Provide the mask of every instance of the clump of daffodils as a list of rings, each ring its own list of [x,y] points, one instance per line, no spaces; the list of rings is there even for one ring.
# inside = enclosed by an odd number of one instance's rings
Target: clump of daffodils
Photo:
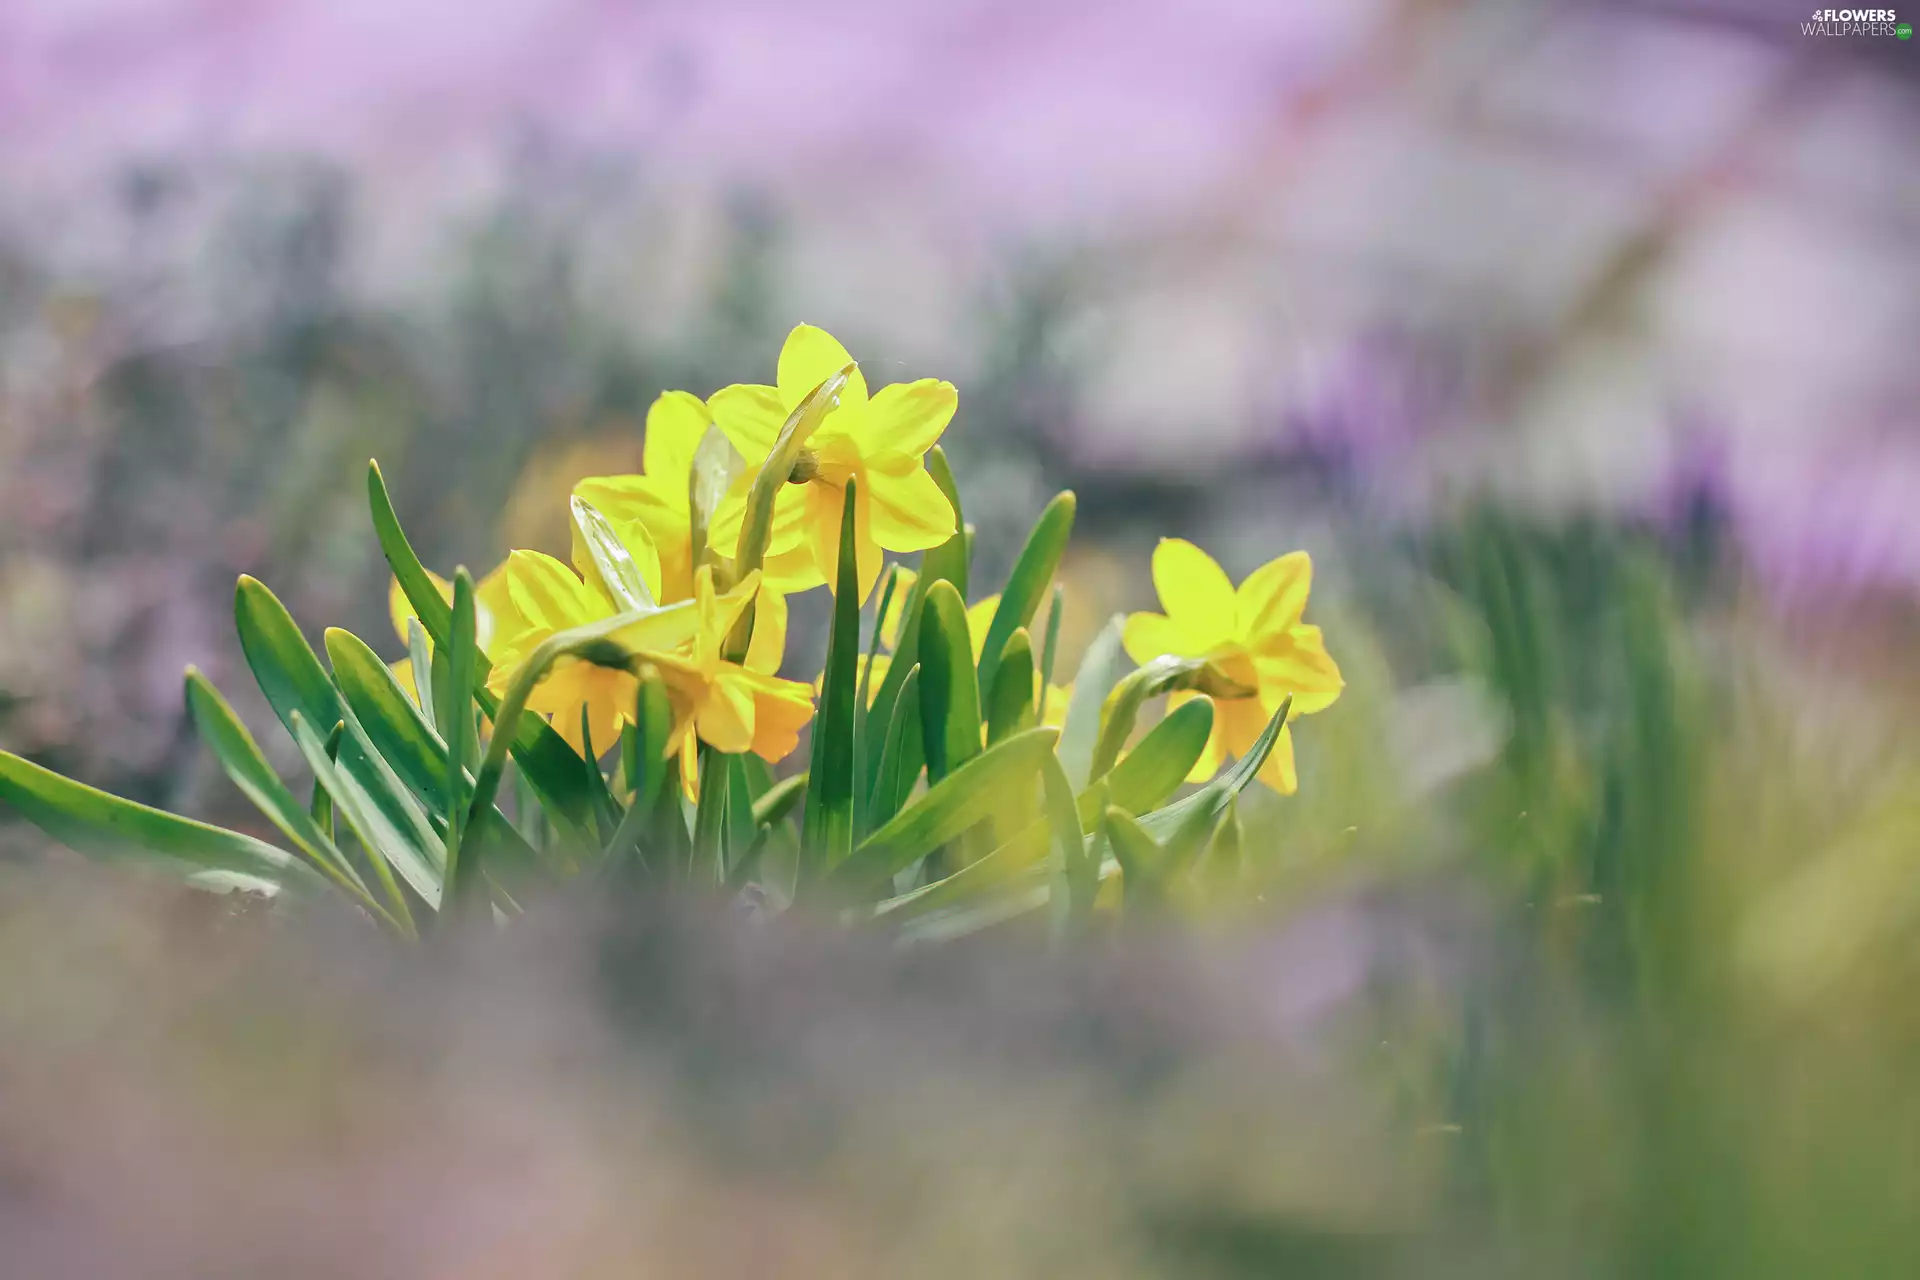
[[[813,898],[909,936],[951,937],[1039,912],[1060,932],[1082,928],[1111,900],[1147,909],[1182,901],[1197,867],[1240,857],[1239,793],[1256,778],[1285,794],[1298,786],[1289,721],[1332,704],[1343,682],[1317,628],[1304,622],[1312,565],[1301,551],[1270,561],[1238,584],[1191,542],[1163,540],[1151,565],[1163,612],[1113,619],[1064,681],[1056,574],[1075,514],[1070,492],[1044,511],[1001,592],[974,592],[959,493],[938,443],[959,406],[954,385],[931,378],[871,390],[857,362],[825,331],[802,324],[785,341],[771,383],[662,394],[647,414],[641,474],[585,478],[574,488],[569,559],[519,549],[483,577],[431,575],[413,555],[376,466],[368,479],[376,533],[394,573],[391,618],[407,655],[389,665],[346,631],[327,632],[325,665],[269,590],[244,578],[235,619],[255,677],[316,779],[309,800],[295,798],[217,689],[190,670],[188,705],[222,765],[283,838],[278,844],[147,809],[0,754],[0,795],[58,838],[89,852],[138,852],[203,887],[284,895],[338,890],[403,935],[466,905],[511,918],[540,887],[599,866],[642,884],[696,884],[782,903]],[[790,594],[821,588],[834,596],[826,669],[813,681],[782,677]],[[1140,712],[1158,700],[1164,713],[1144,727]],[[915,569],[888,558],[919,553]]]

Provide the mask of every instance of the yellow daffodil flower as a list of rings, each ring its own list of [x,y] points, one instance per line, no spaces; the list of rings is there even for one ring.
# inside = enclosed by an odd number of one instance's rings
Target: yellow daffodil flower
[[[617,611],[607,596],[559,560],[540,552],[515,550],[504,564],[504,577],[518,627],[498,640],[489,655],[493,663],[487,685],[497,695],[503,695],[520,666],[542,642],[556,633],[613,616]],[[563,658],[529,696],[526,708],[551,716],[553,728],[577,751],[582,751],[582,709],[596,755],[609,749],[617,739],[622,724],[631,718],[639,691],[636,678],[628,672],[573,658]]]
[[[850,479],[857,481],[855,544],[861,600],[865,601],[880,573],[883,549],[904,552],[937,547],[956,531],[955,509],[924,467],[924,455],[936,443],[957,409],[957,392],[950,383],[931,378],[888,386],[870,396],[864,377],[856,367],[833,408],[810,437],[803,455],[806,479],[781,486],[776,499],[765,569],[769,588],[779,591],[804,590],[836,578],[845,487]],[[851,361],[843,345],[822,330],[803,323],[791,332],[778,359],[776,386],[736,385],[719,390],[708,402],[715,421],[747,461],[750,471],[738,478],[714,516],[711,540],[722,554],[736,554],[753,470],[765,462],[785,421],[808,394]]]
[[[1311,560],[1305,552],[1294,552],[1259,567],[1236,589],[1219,565],[1202,550],[1185,540],[1162,539],[1153,556],[1151,573],[1165,614],[1135,613],[1126,620],[1122,641],[1131,658],[1143,664],[1163,655],[1204,659],[1229,681],[1257,692],[1242,698],[1216,696],[1213,735],[1189,779],[1201,782],[1215,774],[1227,756],[1245,755],[1289,693],[1295,699],[1289,717],[1320,711],[1335,702],[1344,684],[1338,667],[1326,651],[1319,627],[1301,621],[1311,586]],[[1283,794],[1292,794],[1298,787],[1290,729],[1284,726],[1258,776]],[[1175,694],[1170,703],[1194,696]]]
[[[725,639],[758,590],[759,575],[753,574],[724,595],[715,589],[712,566],[702,566],[694,576],[699,625],[690,644],[679,650],[647,655],[660,672],[674,709],[674,730],[669,744],[680,755],[683,783],[691,796],[697,783],[695,738],[725,753],[752,752],[773,763],[794,751],[799,731],[814,714],[813,692],[806,683],[777,678],[778,654],[768,664],[765,650],[758,656],[750,649],[745,663],[730,663],[722,657]],[[755,641],[764,627],[764,614],[756,616]]]
[[[691,599],[695,550],[691,545],[692,524],[690,498],[695,455],[712,419],[704,402],[686,391],[668,391],[659,396],[648,410],[643,441],[643,474],[594,477],[579,481],[573,494],[593,504],[624,534],[627,523],[636,522],[643,526],[658,552],[662,571],[660,603]]]
[[[486,652],[496,632],[511,630],[520,625],[507,594],[504,562],[476,583],[475,592],[476,645],[482,652]],[[396,578],[391,581],[389,596],[390,619],[396,634],[404,645],[409,642],[409,624],[417,615]],[[409,656],[390,665],[397,682],[418,702],[418,693],[412,670],[412,662]],[[452,583],[428,570],[428,575],[442,599],[452,604]],[[432,639],[428,637],[428,652],[432,653]]]

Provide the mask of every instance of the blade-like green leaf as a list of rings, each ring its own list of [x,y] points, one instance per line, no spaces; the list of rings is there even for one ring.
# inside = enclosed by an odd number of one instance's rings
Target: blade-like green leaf
[[[1126,669],[1128,662],[1121,643],[1123,617],[1115,615],[1105,625],[1084,654],[1078,668],[1061,738],[1060,759],[1075,790],[1084,790],[1091,779],[1091,765],[1101,722],[1101,711],[1107,697]]]
[[[964,602],[969,590],[970,549],[962,505],[952,471],[942,448],[936,444],[927,454],[926,462],[927,470],[951,503],[955,517],[955,533],[945,542],[923,554],[921,577],[929,588],[934,581],[950,581]]]
[[[778,781],[753,802],[753,819],[758,826],[771,826],[784,820],[804,797],[810,775],[803,772]]]
[[[803,828],[803,845],[814,866],[826,871],[843,861],[852,850],[854,819],[855,714],[860,636],[859,579],[856,552],[856,480],[849,480],[845,489],[834,610],[820,700],[813,727],[810,776]]]
[[[437,722],[446,727],[447,754],[444,772],[447,881],[457,884],[470,788],[468,761],[478,761],[471,691],[477,650],[476,632],[477,620],[473,580],[464,566],[456,570],[452,610],[452,642],[448,649],[448,678],[445,689],[439,689]],[[478,846],[468,856],[480,857]]]
[[[430,908],[439,908],[445,853],[441,839],[423,819],[417,830],[397,818],[363,781],[373,771],[354,766],[366,762],[350,730],[342,740],[339,762],[328,758],[325,742],[297,709],[291,713],[290,731],[309,767],[333,797],[336,809],[359,839],[377,873],[384,878],[383,859]]]
[[[1101,711],[1100,729],[1090,766],[1090,778],[1098,778],[1111,769],[1133,731],[1140,710],[1147,700],[1176,690],[1197,689],[1226,697],[1251,696],[1255,690],[1233,683],[1203,659],[1168,656],[1159,656],[1121,679],[1107,697]]]
[[[1032,727],[1036,719],[1033,656],[1028,634],[1024,628],[1015,631],[1007,643],[1000,663],[996,666],[987,700],[987,741],[991,745],[1020,730]]]
[[[930,784],[937,783],[980,751],[981,737],[980,696],[973,664],[964,603],[953,583],[942,580],[929,589],[923,603],[919,645],[922,734]]]
[[[1121,810],[1110,807],[1103,816],[1103,830],[1122,871],[1126,906],[1131,910],[1156,904],[1164,897],[1170,859],[1168,852],[1141,826]]]
[[[1056,941],[1065,939],[1079,929],[1091,911],[1098,887],[1097,853],[1090,849],[1069,781],[1056,756],[1046,759],[1042,775],[1046,816],[1050,837],[1049,900],[1052,932]]]
[[[437,730],[437,722],[434,716],[433,650],[424,628],[417,617],[409,617],[408,622],[409,665],[415,688],[415,702],[430,728]]]
[[[1056,585],[1053,590],[1039,672],[1039,696],[1044,700],[1047,690],[1053,681],[1056,663],[1063,607],[1063,589]]]
[[[907,670],[887,728],[878,763],[876,780],[867,805],[861,839],[890,821],[899,811],[916,782],[923,762],[919,693],[920,666],[914,662]]]
[[[625,858],[644,852],[642,845],[660,841],[664,798],[678,801],[677,756],[668,753],[673,718],[669,696],[662,680],[656,675],[640,680],[634,719],[628,731],[633,743],[626,756],[634,790],[625,813],[604,851],[607,859]],[[678,822],[677,815],[669,814],[667,820]]]
[[[1052,728],[1039,728],[1014,736],[967,761],[867,839],[828,878],[834,888],[847,892],[865,892],[1003,808],[1010,796],[1031,794],[1026,790],[1059,736]]]
[[[334,627],[325,633],[324,642],[334,681],[377,752],[430,811],[445,813],[448,804],[446,746],[413,701],[408,698],[385,663],[358,636]],[[530,872],[538,865],[538,855],[526,838],[496,806],[482,815],[475,832],[507,867],[524,867]]]
[[[1016,631],[1030,626],[1048,591],[1071,533],[1076,507],[1075,494],[1064,490],[1049,503],[1031,532],[1011,572],[991,622],[978,665],[979,682],[982,688],[991,690],[1003,650]]]
[[[580,757],[555,730],[538,716],[517,717],[511,751],[525,781],[537,793],[550,821],[569,839],[579,840],[592,822],[591,797],[584,791]],[[368,477],[370,504],[377,537],[392,571],[426,631],[438,647],[451,642],[451,604],[441,596],[412,549],[398,521],[377,462],[370,462]],[[483,686],[492,666],[484,653],[477,652],[474,665],[475,697],[483,714],[495,718],[499,700]]]
[[[1212,700],[1200,694],[1172,711],[1105,776],[1107,803],[1132,815],[1147,812],[1163,804],[1186,779],[1211,736],[1216,711]],[[1080,815],[1089,826],[1099,818],[1100,810],[1087,807],[1095,798],[1095,787],[1082,795]]]
[[[378,814],[370,829],[375,838],[385,841],[370,852],[386,858],[421,896],[438,892],[444,861],[444,846],[410,792],[370,743],[350,706],[343,699],[281,602],[262,583],[243,575],[236,590],[236,625],[243,651],[265,696],[291,732],[295,714],[305,718],[311,734],[319,735],[316,726],[344,723],[346,729],[338,751],[337,772],[349,779]],[[342,799],[340,790],[330,786],[337,805]]]
[[[753,850],[759,835],[746,767],[742,755],[723,757],[728,773],[726,820],[724,838],[723,883],[733,883],[738,879],[743,865]]]
[[[877,749],[869,722],[873,696],[872,677],[881,643],[883,626],[898,585],[900,566],[896,563],[888,565],[882,581],[866,651],[866,660],[860,669],[855,705],[855,729],[856,757],[855,763],[856,813],[864,808],[876,765]],[[888,721],[876,722],[884,726]],[[862,833],[856,830],[856,839]]]
[[[229,878],[218,883],[269,893],[282,889],[304,895],[328,891],[329,881],[297,857],[253,837],[157,810],[78,783],[8,752],[0,751],[0,797],[52,838],[78,852],[103,860],[146,862],[187,878],[217,872]],[[207,877],[199,882],[210,886],[217,882]]]
[[[1139,824],[1158,840],[1166,841],[1185,829],[1209,829],[1229,803],[1254,780],[1287,722],[1292,699],[1288,696],[1246,754],[1213,780],[1188,797],[1142,816]]]
[[[315,866],[363,904],[379,911],[361,876],[273,770],[253,738],[225,699],[196,668],[188,667],[185,680],[187,706],[198,731],[235,785]]]

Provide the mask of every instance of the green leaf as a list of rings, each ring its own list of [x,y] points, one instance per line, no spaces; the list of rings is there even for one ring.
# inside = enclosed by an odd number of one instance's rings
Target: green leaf
[[[1012,569],[989,628],[977,669],[981,688],[991,690],[1003,650],[1016,631],[1029,627],[1048,591],[1071,534],[1077,501],[1072,491],[1063,491],[1050,502],[1036,523]]]
[[[1053,591],[1039,673],[1040,698],[1044,700],[1046,691],[1053,682],[1056,662],[1063,607],[1063,589],[1056,585]]]
[[[316,781],[313,787],[309,808],[309,815],[330,841],[336,838],[332,796]],[[337,758],[339,743],[344,731],[344,724],[337,724],[328,738],[326,745],[330,757]]]
[[[423,626],[417,617],[409,617],[408,622],[408,642],[410,669],[415,688],[415,702],[430,728],[438,729],[434,711],[434,652]]]
[[[862,837],[891,820],[899,811],[917,780],[923,761],[919,692],[920,666],[915,662],[907,670],[888,725],[876,772],[876,781],[868,802]]]
[[[981,740],[980,696],[973,664],[964,602],[951,581],[938,581],[929,589],[923,603],[920,631],[919,658],[922,669],[920,688],[922,732],[929,782],[936,784],[979,752]]]
[[[724,837],[723,883],[733,883],[738,880],[742,868],[754,850],[759,833],[746,765],[741,754],[722,757],[728,774],[726,793],[726,817]]]
[[[843,861],[852,850],[854,817],[855,714],[860,636],[860,607],[856,544],[856,480],[849,480],[845,489],[834,609],[820,699],[812,731],[810,776],[803,828],[803,847],[815,866],[828,870]]]
[[[1255,692],[1231,684],[1212,670],[1205,660],[1167,656],[1155,659],[1127,675],[1116,684],[1102,708],[1100,729],[1090,766],[1090,778],[1098,778],[1111,769],[1132,733],[1140,709],[1147,700],[1173,691],[1198,688],[1231,696]]]
[[[448,678],[445,689],[439,691],[437,722],[446,726],[446,756],[443,787],[446,793],[443,814],[446,825],[446,880],[458,884],[470,785],[467,764],[478,759],[471,694],[477,649],[476,636],[477,622],[473,580],[464,566],[456,570],[452,610],[452,643],[448,650]],[[479,857],[477,846],[468,856]]]
[[[964,602],[969,590],[970,549],[961,501],[952,471],[943,449],[936,445],[929,450],[926,459],[927,470],[951,503],[955,516],[955,531],[947,541],[923,554],[921,577],[928,588],[935,582],[943,580],[951,582]],[[971,662],[970,645],[967,651]]]
[[[584,790],[580,756],[544,720],[536,717],[517,717],[511,752],[527,784],[537,793],[550,821],[567,837],[579,841],[593,822],[591,796]],[[451,643],[451,604],[440,595],[401,529],[377,462],[369,462],[368,485],[373,521],[382,551],[423,627],[438,647]],[[484,714],[497,720],[498,699],[484,688],[492,666],[484,653],[476,651],[474,670],[474,696]]]
[[[1101,722],[1101,712],[1107,696],[1121,677],[1128,663],[1121,640],[1124,617],[1115,614],[1102,629],[1082,657],[1075,680],[1061,737],[1060,759],[1076,792],[1085,789],[1091,779],[1091,765]]]
[[[829,877],[830,886],[849,893],[866,892],[1003,808],[1009,795],[1022,794],[1053,749],[1059,733],[1051,728],[1038,728],[1016,735],[965,762],[861,844]]]
[[[447,747],[425,718],[423,711],[406,694],[384,661],[356,635],[336,627],[325,632],[324,645],[335,683],[377,752],[421,801],[433,811],[445,813],[449,799],[446,763]],[[505,863],[530,869],[538,863],[538,853],[496,806],[482,815],[476,833]]]
[[[398,820],[363,781],[367,771],[351,767],[355,750],[351,727],[341,743],[341,760],[337,763],[328,757],[325,742],[300,711],[291,712],[290,731],[308,766],[333,797],[335,806],[359,839],[383,885],[391,883],[384,866],[388,863],[429,907],[439,908],[445,853],[442,841],[423,820],[418,830]]]
[[[580,726],[584,766],[583,781],[592,802],[596,833],[600,843],[610,840],[622,816],[622,812],[613,796],[599,765],[603,745],[592,742],[590,723],[590,708],[582,703]]]
[[[672,714],[669,696],[662,680],[656,675],[640,680],[633,723],[628,729],[632,744],[627,756],[633,793],[625,813],[604,851],[607,858],[622,858],[635,853],[646,840],[659,838],[663,796],[673,798],[678,791],[677,756],[669,754]]]
[[[1124,900],[1128,909],[1154,905],[1163,900],[1171,860],[1167,851],[1139,824],[1121,810],[1109,807],[1103,817],[1103,830],[1122,871],[1125,895]]]
[[[197,669],[189,667],[185,677],[187,706],[198,731],[235,785],[315,866],[361,903],[378,910],[363,879],[274,771],[252,737],[228,703]]]
[[[881,642],[883,625],[898,585],[900,566],[896,563],[887,566],[874,615],[874,621],[866,651],[866,660],[860,670],[855,705],[855,729],[856,757],[855,766],[856,810],[863,808],[871,788],[876,762],[871,740],[870,711],[872,704],[872,678]]]
[[[810,775],[803,772],[778,781],[753,802],[753,817],[756,825],[771,826],[784,820],[804,797]]]
[[[442,597],[413,550],[399,523],[377,461],[370,460],[368,475],[369,500],[377,538],[396,578],[423,627],[436,644],[446,645],[451,635],[451,604]],[[483,679],[487,668],[483,659],[477,675]]]
[[[1032,727],[1036,718],[1033,659],[1031,641],[1023,627],[1015,631],[1007,643],[1000,663],[996,666],[987,701],[987,741],[991,745],[1020,730]]]
[[[147,862],[204,884],[217,883],[208,873],[219,873],[220,883],[271,894],[280,889],[303,895],[328,891],[329,881],[297,857],[253,837],[154,809],[78,783],[8,752],[0,751],[0,797],[52,838],[82,854],[105,861]]]
[[[444,847],[405,785],[372,746],[351,707],[342,698],[282,603],[259,581],[243,575],[236,588],[236,625],[244,654],[270,704],[291,732],[296,716],[303,717],[325,753],[314,726],[345,723],[336,769],[379,814],[370,827],[381,843],[369,851],[387,859],[423,898],[437,894],[444,864]],[[337,805],[343,800],[339,789],[329,786]]]
[[[1166,840],[1185,830],[1210,828],[1229,803],[1254,780],[1286,723],[1293,700],[1288,696],[1246,754],[1218,776],[1188,797],[1142,816],[1139,824],[1157,839]]]
[[[1172,711],[1123,759],[1105,776],[1107,803],[1133,815],[1149,811],[1166,802],[1188,776],[1211,736],[1216,712],[1212,700],[1200,694]],[[1094,797],[1094,788],[1082,796],[1080,814],[1089,825],[1098,819],[1100,810],[1086,807]]]
[[[1049,897],[1052,934],[1059,941],[1077,932],[1091,912],[1098,889],[1098,857],[1090,848],[1070,783],[1056,756],[1049,756],[1042,771],[1045,810],[1051,850]]]
[[[898,924],[958,906],[1006,885],[1033,867],[1049,853],[1051,828],[1045,820],[1028,824],[991,852],[944,877],[878,904],[874,909],[874,917]]]

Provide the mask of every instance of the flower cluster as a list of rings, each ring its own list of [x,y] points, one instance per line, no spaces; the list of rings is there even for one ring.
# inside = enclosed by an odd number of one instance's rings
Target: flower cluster
[[[926,468],[926,457],[955,415],[958,394],[951,383],[930,378],[870,391],[859,368],[836,338],[803,324],[792,331],[780,354],[773,385],[730,385],[704,400],[679,390],[663,393],[647,412],[642,474],[592,477],[576,484],[574,498],[602,516],[631,560],[651,606],[696,601],[698,622],[681,644],[641,655],[669,688],[675,720],[671,739],[690,795],[696,775],[696,742],[777,762],[793,751],[820,687],[778,677],[784,651],[788,594],[834,583],[847,485],[854,481],[855,557],[861,602],[872,593],[887,551],[906,553],[938,547],[957,531],[954,507]],[[1259,568],[1236,589],[1216,562],[1191,543],[1169,539],[1153,555],[1153,577],[1165,614],[1137,613],[1125,620],[1124,648],[1140,664],[1165,655],[1205,661],[1216,706],[1212,737],[1189,777],[1200,783],[1249,750],[1285,698],[1292,697],[1290,717],[1323,709],[1337,698],[1343,681],[1316,628],[1302,622],[1312,575],[1308,555],[1297,551]],[[515,551],[476,586],[477,641],[493,661],[490,685],[497,694],[534,649],[559,632],[616,616],[634,603],[619,598],[576,531],[572,566],[536,551]],[[638,680],[633,672],[574,658],[563,660],[528,700],[575,749],[592,755],[611,747],[633,714]],[[752,487],[787,422],[823,383],[845,371],[845,383],[777,493],[760,569],[733,582]],[[871,698],[886,676],[914,573],[902,567],[878,634],[885,647],[862,682]],[[1258,776],[1285,794],[1297,786],[1290,732],[1284,728]],[[967,627],[977,663],[1001,597],[992,594],[967,608]],[[1072,687],[1050,684],[1039,694],[1038,724],[1062,725]],[[395,629],[405,640],[412,611],[396,582],[392,602]],[[726,640],[748,615],[751,641],[738,659],[729,656]],[[411,692],[410,664],[403,659],[395,673]],[[1169,700],[1174,708],[1197,694],[1179,690]],[[717,480],[709,510],[699,491]]]

